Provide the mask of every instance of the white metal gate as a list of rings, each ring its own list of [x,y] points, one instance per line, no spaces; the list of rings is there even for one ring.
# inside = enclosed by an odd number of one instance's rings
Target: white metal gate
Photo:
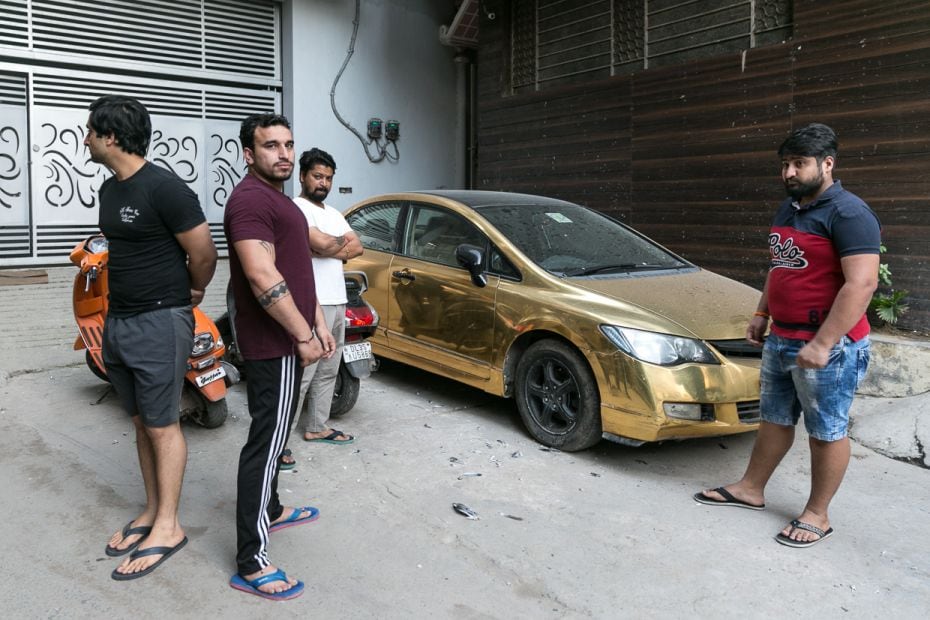
[[[226,249],[221,224],[226,197],[245,171],[238,140],[239,123],[248,113],[281,110],[281,86],[279,60],[279,5],[269,0],[183,0],[176,2],[142,2],[54,0],[0,0],[0,126],[0,267],[64,262],[73,244],[97,229],[97,189],[110,172],[90,161],[83,143],[89,103],[103,94],[117,93],[138,97],[152,114],[153,132],[148,159],[177,173],[199,196],[218,248]]]

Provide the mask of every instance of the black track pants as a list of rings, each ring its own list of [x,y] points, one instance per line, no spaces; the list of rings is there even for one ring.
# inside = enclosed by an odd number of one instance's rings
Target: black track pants
[[[252,420],[247,441],[240,452],[237,489],[237,565],[240,576],[259,571],[269,565],[267,550],[269,523],[280,516],[283,509],[277,493],[279,458],[286,444],[288,431],[296,409],[296,398],[303,370],[294,355],[281,358],[246,361],[248,408]]]

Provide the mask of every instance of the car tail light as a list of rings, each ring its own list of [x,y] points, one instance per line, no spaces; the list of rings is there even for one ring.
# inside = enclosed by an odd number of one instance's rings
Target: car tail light
[[[346,307],[346,323],[347,327],[362,327],[374,325],[376,319],[375,315],[367,304],[359,307]]]

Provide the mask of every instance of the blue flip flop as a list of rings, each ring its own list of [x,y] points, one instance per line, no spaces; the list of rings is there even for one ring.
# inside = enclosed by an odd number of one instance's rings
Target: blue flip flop
[[[141,535],[139,539],[125,548],[121,549],[112,546],[108,544],[105,549],[106,555],[112,557],[119,557],[131,552],[136,549],[141,542],[145,540],[152,528],[151,526],[142,526],[132,527],[132,520],[124,526],[121,532],[124,541],[128,536]]]
[[[154,555],[162,555],[162,557],[152,565],[141,571],[133,573],[119,573],[115,568],[111,575],[112,579],[122,581],[137,579],[147,575],[151,573],[174,554],[187,544],[188,538],[185,536],[178,544],[173,547],[160,546],[137,550],[130,554],[130,560],[134,560],[143,557]]]
[[[259,586],[276,581],[282,581],[287,582],[287,575],[280,569],[267,575],[257,577],[251,580],[246,579],[237,573],[231,577],[229,584],[232,588],[270,600],[288,600],[298,597],[303,594],[304,584],[302,581],[298,581],[296,585],[285,591],[276,593],[267,593],[259,590]]]
[[[269,533],[310,522],[317,520],[319,517],[319,510],[311,506],[304,506],[306,507],[295,508],[286,520],[274,524],[269,527]],[[300,518],[301,512],[310,512],[308,516]]]

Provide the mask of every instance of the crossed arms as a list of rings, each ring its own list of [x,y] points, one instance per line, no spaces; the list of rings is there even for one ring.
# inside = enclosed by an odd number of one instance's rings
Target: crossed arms
[[[359,238],[352,230],[338,236],[334,236],[323,232],[314,226],[309,226],[309,233],[310,246],[314,256],[334,258],[340,259],[344,262],[352,258],[362,255],[363,249]]]

